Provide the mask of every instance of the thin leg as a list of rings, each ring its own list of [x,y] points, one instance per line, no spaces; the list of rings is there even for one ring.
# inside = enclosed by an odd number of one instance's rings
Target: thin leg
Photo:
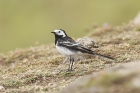
[[[69,67],[68,67],[67,71],[70,71],[71,60],[71,56],[68,56],[68,57],[70,61]]]
[[[73,64],[74,60],[74,58],[73,58],[70,56],[69,55],[70,63],[68,69],[68,71],[72,71]]]
[[[74,58],[71,58],[71,63],[70,70],[72,71],[73,64],[74,62]]]
[[[63,60],[63,64],[66,62],[69,57],[66,57],[64,61]]]

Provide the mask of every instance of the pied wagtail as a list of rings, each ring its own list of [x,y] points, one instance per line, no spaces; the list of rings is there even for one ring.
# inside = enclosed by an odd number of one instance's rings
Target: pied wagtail
[[[93,51],[84,47],[84,46],[76,42],[70,37],[66,34],[64,30],[60,29],[56,29],[58,30],[54,30],[54,31],[50,33],[53,33],[55,36],[55,44],[56,48],[60,53],[68,58],[69,58],[70,62],[68,69],[68,71],[72,71],[72,68],[74,60],[73,56],[81,55],[86,54],[90,54],[95,55],[106,58],[113,60],[114,60],[114,58],[103,55],[96,53]]]

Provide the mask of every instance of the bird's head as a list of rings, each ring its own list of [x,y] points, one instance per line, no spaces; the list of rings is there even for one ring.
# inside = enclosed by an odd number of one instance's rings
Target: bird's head
[[[57,29],[52,32],[50,33],[52,33],[56,36],[62,37],[66,37],[67,35],[64,30],[60,29]]]

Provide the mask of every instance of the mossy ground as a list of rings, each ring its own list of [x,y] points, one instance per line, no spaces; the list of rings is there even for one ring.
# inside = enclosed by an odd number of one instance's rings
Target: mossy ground
[[[111,61],[107,59],[96,57],[95,56],[89,59],[85,59],[75,63],[74,68],[72,72],[66,72],[66,70],[68,66],[68,64],[62,64],[64,57],[60,54],[57,51],[54,45],[55,44],[35,46],[25,49],[17,49],[13,51],[11,51],[6,54],[0,54],[0,86],[4,86],[5,90],[3,91],[8,92],[47,92],[52,93],[56,92],[60,90],[78,78],[82,76],[90,74],[95,72],[99,72],[100,70],[104,70],[113,66],[113,65],[120,64],[131,61],[132,60],[140,59],[140,30],[139,32],[140,27],[134,25],[130,23],[131,24],[126,24],[122,26],[120,26],[114,27],[109,25],[105,27],[97,28],[93,28],[93,30],[90,34],[86,35],[94,39],[100,46],[99,48],[95,49],[96,52],[114,57],[117,61]]]

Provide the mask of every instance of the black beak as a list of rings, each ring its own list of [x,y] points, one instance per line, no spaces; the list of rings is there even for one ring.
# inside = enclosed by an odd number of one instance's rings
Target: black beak
[[[56,32],[52,32],[50,33],[54,33]]]

